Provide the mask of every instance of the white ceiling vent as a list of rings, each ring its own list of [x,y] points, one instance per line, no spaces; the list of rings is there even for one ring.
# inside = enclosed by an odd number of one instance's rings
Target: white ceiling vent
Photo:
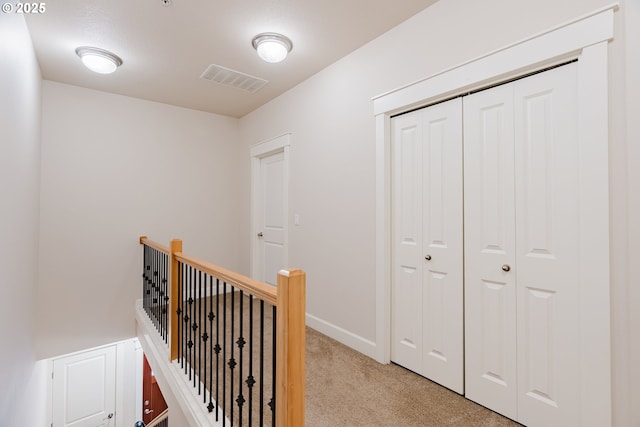
[[[256,92],[269,82],[263,79],[224,67],[212,63],[200,76],[203,79],[252,93]]]

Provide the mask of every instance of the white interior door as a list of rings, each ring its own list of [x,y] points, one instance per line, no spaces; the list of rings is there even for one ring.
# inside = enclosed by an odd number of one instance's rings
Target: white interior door
[[[466,397],[513,419],[517,418],[516,311],[514,170],[513,103],[513,89],[511,83],[464,97],[464,178],[465,310],[465,365]]]
[[[281,269],[286,268],[286,242],[287,220],[285,203],[286,199],[287,184],[285,170],[284,151],[259,158],[259,170],[257,214],[256,233],[258,252],[258,280],[277,286],[277,274]]]
[[[391,360],[417,373],[422,373],[422,319],[423,315],[422,298],[422,270],[423,260],[422,237],[422,131],[421,111],[417,111],[392,119],[393,180],[392,203],[393,228],[392,232],[393,250],[393,268],[391,318],[392,327],[391,340]]]
[[[574,63],[514,82],[515,116],[515,164],[516,250],[518,384],[518,421],[530,426],[566,426],[580,424],[580,395],[583,390],[580,383],[580,285],[579,281],[580,259],[580,240],[578,219],[580,215],[579,166],[579,148],[577,132],[577,65]]]
[[[53,360],[53,378],[52,427],[115,427],[116,381],[116,346],[111,346]]]
[[[392,295],[392,360],[459,393],[463,393],[463,321],[462,146],[461,99],[456,99],[398,117],[393,119],[394,195],[393,207],[394,227],[394,283]]]

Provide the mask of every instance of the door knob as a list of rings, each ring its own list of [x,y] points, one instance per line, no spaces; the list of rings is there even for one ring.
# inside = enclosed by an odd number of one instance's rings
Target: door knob
[[[431,255],[427,254],[426,256],[425,254],[425,260],[430,261],[432,259]]]
[[[263,233],[261,232],[260,232],[256,235],[259,237],[263,237]]]
[[[147,415],[153,412],[153,410],[145,409],[144,411],[145,415]]]
[[[507,264],[505,264],[502,266],[502,270],[506,272],[510,271],[511,267]]]

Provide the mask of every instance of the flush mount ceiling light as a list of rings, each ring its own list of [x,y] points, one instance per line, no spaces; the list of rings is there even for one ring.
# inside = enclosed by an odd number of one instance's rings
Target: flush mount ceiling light
[[[280,62],[285,59],[287,55],[291,50],[293,46],[291,40],[283,35],[276,33],[262,33],[255,36],[252,40],[252,44],[261,59],[267,62],[274,63]]]
[[[96,73],[105,74],[113,73],[123,62],[118,56],[106,50],[94,47],[83,46],[76,49],[76,53],[81,59],[85,66]]]

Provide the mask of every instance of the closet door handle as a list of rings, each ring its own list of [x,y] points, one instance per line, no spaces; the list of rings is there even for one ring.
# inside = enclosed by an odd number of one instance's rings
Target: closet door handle
[[[502,267],[502,270],[506,272],[509,272],[511,268],[508,264],[504,264]]]
[[[430,261],[432,259],[431,255],[427,254],[426,256],[425,254],[425,260]]]

